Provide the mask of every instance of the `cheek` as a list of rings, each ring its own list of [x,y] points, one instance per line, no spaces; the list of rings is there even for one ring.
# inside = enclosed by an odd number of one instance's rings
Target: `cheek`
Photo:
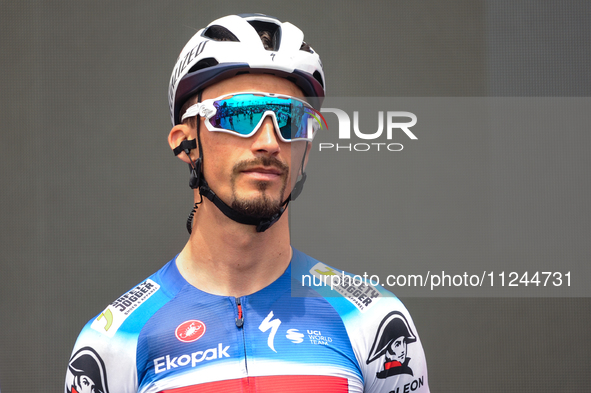
[[[233,153],[237,150],[229,143],[224,141],[225,138],[213,138],[209,134],[208,137],[203,136],[202,141],[203,159],[205,171],[213,170],[217,171],[222,170],[229,165],[233,166]],[[212,134],[210,131],[206,133]]]

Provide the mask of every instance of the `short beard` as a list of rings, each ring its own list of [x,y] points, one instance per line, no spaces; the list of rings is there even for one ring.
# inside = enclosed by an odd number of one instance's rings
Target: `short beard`
[[[284,202],[282,198],[287,185],[287,179],[289,172],[289,167],[275,157],[264,156],[253,160],[243,161],[236,164],[233,169],[232,186],[233,197],[231,207],[236,211],[246,216],[259,219],[271,217],[281,212],[283,208]],[[279,200],[274,200],[267,194],[268,183],[263,181],[256,183],[261,194],[260,196],[254,199],[241,199],[236,195],[235,180],[242,170],[258,165],[262,165],[267,167],[271,166],[281,170],[283,183],[279,193]]]

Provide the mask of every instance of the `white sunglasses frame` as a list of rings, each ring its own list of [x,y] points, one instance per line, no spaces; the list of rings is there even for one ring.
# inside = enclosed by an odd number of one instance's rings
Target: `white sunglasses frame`
[[[283,142],[305,141],[312,142],[316,133],[322,126],[317,119],[308,119],[307,138],[298,137],[290,140],[286,140],[281,133],[276,114],[274,111],[268,110],[263,113],[258,123],[249,134],[241,134],[235,131],[216,127],[211,124],[210,119],[218,112],[214,106],[213,102],[239,95],[248,94],[266,97],[281,98],[293,100],[301,102],[305,107],[322,116],[319,111],[315,109],[306,101],[299,98],[287,95],[259,92],[239,92],[235,93],[227,94],[211,99],[207,99],[199,103],[194,104],[188,108],[181,118],[181,122],[188,118],[198,116],[204,118],[204,123],[209,131],[228,133],[243,138],[248,138],[254,135],[259,129],[267,116],[271,116],[278,136]],[[314,127],[314,123],[319,123],[319,127]]]

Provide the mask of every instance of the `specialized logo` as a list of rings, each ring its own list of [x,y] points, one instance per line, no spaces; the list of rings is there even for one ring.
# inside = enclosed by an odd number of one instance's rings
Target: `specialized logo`
[[[193,342],[197,340],[203,336],[206,330],[206,325],[202,322],[198,320],[189,320],[182,323],[177,327],[175,331],[175,335],[177,339],[183,342]]]
[[[154,294],[161,287],[155,282],[149,279],[129,291],[107,307],[91,324],[91,328],[112,338],[118,329],[131,313]]]
[[[275,352],[277,352],[274,347],[274,338],[277,331],[282,321],[278,319],[272,319],[274,315],[272,310],[266,317],[259,326],[259,331],[265,332],[270,329],[271,329],[269,336],[267,341],[269,348]]]
[[[413,375],[413,372],[409,365],[411,359],[407,355],[407,345],[416,342],[416,337],[412,331],[408,322],[400,312],[395,311],[388,314],[381,322],[379,326],[366,363],[368,364],[379,359],[383,364],[380,371],[376,374],[377,378],[386,378],[394,375],[407,374]]]
[[[181,75],[188,66],[193,66],[192,62],[202,53],[208,41],[204,40],[198,42],[192,49],[180,53],[176,64],[172,74],[170,83],[169,92],[168,91],[170,105],[172,110],[172,104],[174,101],[176,91],[180,75]],[[184,52],[184,56],[181,61],[181,55],[182,57]],[[189,46],[187,43],[187,47]]]
[[[288,329],[287,332],[286,338],[293,342],[294,343],[301,343],[303,342],[304,334],[300,333],[298,329]]]
[[[69,362],[66,378],[66,391],[69,393],[108,393],[107,377],[104,363],[96,351],[90,347],[84,347],[77,351],[72,357]]]
[[[190,354],[184,354],[180,356],[172,357],[169,355],[164,356],[154,359],[154,369],[156,374],[175,368],[190,366],[190,367],[194,367],[199,363],[210,360],[219,359],[230,356],[227,351],[228,351],[230,347],[229,345],[224,347],[222,343],[219,343],[217,347],[211,348],[204,351],[197,351]]]

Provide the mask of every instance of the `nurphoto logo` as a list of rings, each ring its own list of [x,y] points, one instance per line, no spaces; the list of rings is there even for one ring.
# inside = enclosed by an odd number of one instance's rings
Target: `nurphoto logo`
[[[418,139],[411,129],[417,122],[417,117],[414,113],[406,111],[377,111],[377,131],[374,124],[370,130],[367,120],[360,125],[360,111],[356,110],[352,112],[352,121],[349,113],[343,109],[335,108],[322,108],[321,112],[328,118],[334,120],[334,114],[338,123],[338,141],[322,142],[318,144],[319,151],[347,151],[351,152],[384,151],[396,152],[402,151],[404,147],[402,143],[392,141],[402,135],[412,140]],[[364,112],[361,117],[368,118],[372,115]],[[330,138],[333,139],[336,134],[332,133]],[[330,127],[332,131],[335,127]]]

